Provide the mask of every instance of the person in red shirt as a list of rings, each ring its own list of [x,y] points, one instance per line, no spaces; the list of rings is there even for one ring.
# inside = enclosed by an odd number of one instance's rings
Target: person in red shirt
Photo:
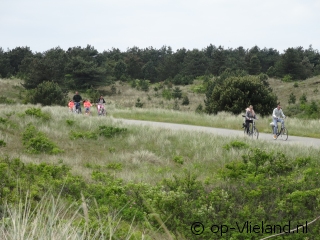
[[[68,105],[70,112],[74,112],[74,105],[75,107],[73,100],[70,100],[68,104]]]
[[[88,99],[87,99],[83,101],[83,104],[85,109],[85,113],[90,115],[91,111],[90,113],[90,108],[92,105]]]

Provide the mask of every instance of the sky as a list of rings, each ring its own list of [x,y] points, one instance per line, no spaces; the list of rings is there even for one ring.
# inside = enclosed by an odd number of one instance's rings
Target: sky
[[[28,46],[34,52],[43,52],[53,48],[59,47],[66,50],[70,47],[84,47],[90,45],[100,52],[114,48],[124,51],[135,46],[141,49],[152,47],[158,49],[164,46],[170,46],[173,51],[183,48],[200,50],[212,45],[235,49],[241,46],[247,49],[257,46],[261,49],[266,48],[274,48],[281,53],[289,47],[302,47],[307,50],[311,44],[313,49],[320,50],[320,0],[111,0],[0,0],[0,47],[5,51],[19,47]]]

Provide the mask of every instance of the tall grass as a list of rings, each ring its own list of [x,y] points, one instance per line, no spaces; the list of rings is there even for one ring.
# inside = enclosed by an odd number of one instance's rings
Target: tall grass
[[[171,178],[174,174],[179,175],[185,170],[191,170],[199,175],[200,179],[213,178],[218,169],[231,160],[238,159],[240,155],[248,150],[244,149],[239,151],[232,150],[226,151],[223,147],[235,139],[248,143],[250,147],[259,147],[271,150],[283,152],[290,156],[316,154],[316,149],[309,150],[304,147],[294,147],[287,145],[276,145],[270,142],[258,141],[250,141],[250,139],[218,136],[201,132],[175,131],[164,129],[154,129],[150,127],[131,126],[120,123],[111,117],[103,117],[79,115],[75,115],[68,112],[67,108],[59,107],[44,107],[40,109],[51,116],[51,120],[45,121],[32,116],[22,116],[25,110],[35,106],[29,105],[16,105],[15,114],[9,117],[10,125],[0,125],[2,137],[7,142],[6,147],[1,148],[2,152],[13,157],[18,157],[25,162],[63,163],[72,167],[72,173],[81,175],[89,180],[92,170],[99,169],[111,173],[125,181],[156,183],[165,178]],[[191,124],[217,126],[216,124],[231,126],[239,126],[242,120],[240,117],[222,113],[214,116],[191,114],[180,112],[161,110],[138,110],[131,110],[139,116],[151,114],[166,116],[172,120],[187,119]],[[65,151],[57,155],[37,154],[27,154],[22,144],[21,135],[28,123],[32,123],[38,130],[43,132],[52,141]],[[71,130],[77,132],[96,132],[101,125],[128,128],[127,133],[110,138],[100,136],[96,139],[81,138],[73,140],[69,137]],[[6,118],[6,114],[13,110],[0,104],[0,117]],[[130,114],[130,110],[118,110],[109,106],[109,112]],[[257,126],[261,132],[261,122],[269,123],[268,119],[260,119]],[[183,158],[183,165],[174,161],[175,156]],[[316,121],[310,121],[310,125],[304,124],[303,128],[314,125],[317,130]],[[291,118],[286,122],[290,133],[292,126]],[[69,125],[66,121],[67,119],[74,124]]]
[[[2,210],[3,212],[3,216],[0,223],[0,239],[5,240],[23,240],[46,239],[57,239],[55,240],[66,239],[76,240],[101,239],[102,235],[106,239],[114,239],[115,234],[122,219],[117,215],[108,214],[107,218],[100,220],[108,223],[101,226],[96,232],[92,232],[87,228],[80,225],[81,221],[89,222],[89,218],[86,214],[86,204],[83,202],[84,206],[77,207],[78,203],[66,204],[61,198],[55,198],[48,193],[34,206],[32,206],[32,200],[28,194],[25,199],[21,199],[17,204],[6,204]],[[131,236],[134,229],[133,228],[127,232],[127,236],[123,239],[130,239]]]

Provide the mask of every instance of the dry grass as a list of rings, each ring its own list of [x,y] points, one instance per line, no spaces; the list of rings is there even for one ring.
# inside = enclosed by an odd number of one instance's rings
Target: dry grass
[[[199,175],[202,180],[208,178],[213,179],[219,168],[223,167],[225,163],[238,158],[249,150],[224,150],[225,145],[236,139],[246,142],[252,147],[258,147],[273,150],[279,150],[290,156],[318,155],[316,150],[284,145],[279,146],[261,141],[252,141],[248,139],[216,136],[200,132],[176,131],[165,129],[154,129],[150,127],[131,126],[118,123],[111,117],[104,117],[77,115],[72,114],[67,111],[67,107],[43,107],[42,111],[51,115],[52,119],[48,121],[40,120],[30,116],[22,116],[22,113],[33,105],[16,105],[15,109],[16,113],[9,118],[10,125],[0,124],[1,133],[0,138],[6,142],[6,146],[0,148],[1,154],[7,154],[12,157],[19,157],[24,162],[30,162],[37,163],[44,162],[57,164],[62,162],[71,167],[72,173],[80,175],[89,180],[92,171],[96,169],[111,172],[117,177],[127,182],[145,182],[154,184],[165,178],[170,178],[175,174],[180,175],[184,170],[189,170]],[[22,143],[22,134],[28,123],[33,123],[37,129],[45,133],[47,137],[58,145],[65,152],[57,155],[37,154],[27,154]],[[97,140],[91,139],[81,139],[71,140],[69,134],[71,130],[78,131],[96,131],[100,125],[104,125],[128,128],[128,133],[109,139],[100,136]],[[238,118],[224,113],[212,119],[208,116],[201,116],[205,119],[226,124],[239,124]],[[0,105],[0,117],[5,118],[11,109],[4,105]],[[180,156],[183,160],[183,165],[173,161],[176,156]],[[75,126],[70,126],[66,123],[66,119],[75,121]],[[179,118],[188,117],[187,113],[179,112]],[[119,164],[119,168],[108,168],[113,164]],[[202,118],[195,114],[194,119]]]
[[[288,106],[289,95],[292,93],[296,96],[297,103],[298,102],[300,97],[305,93],[307,96],[308,101],[315,100],[315,101],[319,101],[320,99],[320,95],[318,91],[320,91],[320,76],[316,76],[302,81],[288,82],[284,82],[279,79],[274,79],[270,78],[268,81],[274,92],[277,96],[281,104],[285,111],[286,106]],[[298,83],[298,87],[294,87],[294,83]]]

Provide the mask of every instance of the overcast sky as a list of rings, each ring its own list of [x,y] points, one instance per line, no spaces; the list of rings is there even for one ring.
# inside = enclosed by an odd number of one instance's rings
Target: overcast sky
[[[174,51],[181,48],[192,49],[196,48],[200,50],[211,44],[228,48],[236,48],[240,46],[249,49],[256,45],[260,48],[274,48],[282,53],[286,48],[302,46],[306,50],[311,44],[314,49],[320,50],[320,0],[111,0],[0,0],[0,46],[5,51],[20,46],[28,46],[34,52],[42,52],[58,46],[66,50],[70,47],[91,45],[100,52],[114,48],[119,48],[122,52],[134,46],[141,48],[152,47],[158,49],[165,45],[171,46]]]

